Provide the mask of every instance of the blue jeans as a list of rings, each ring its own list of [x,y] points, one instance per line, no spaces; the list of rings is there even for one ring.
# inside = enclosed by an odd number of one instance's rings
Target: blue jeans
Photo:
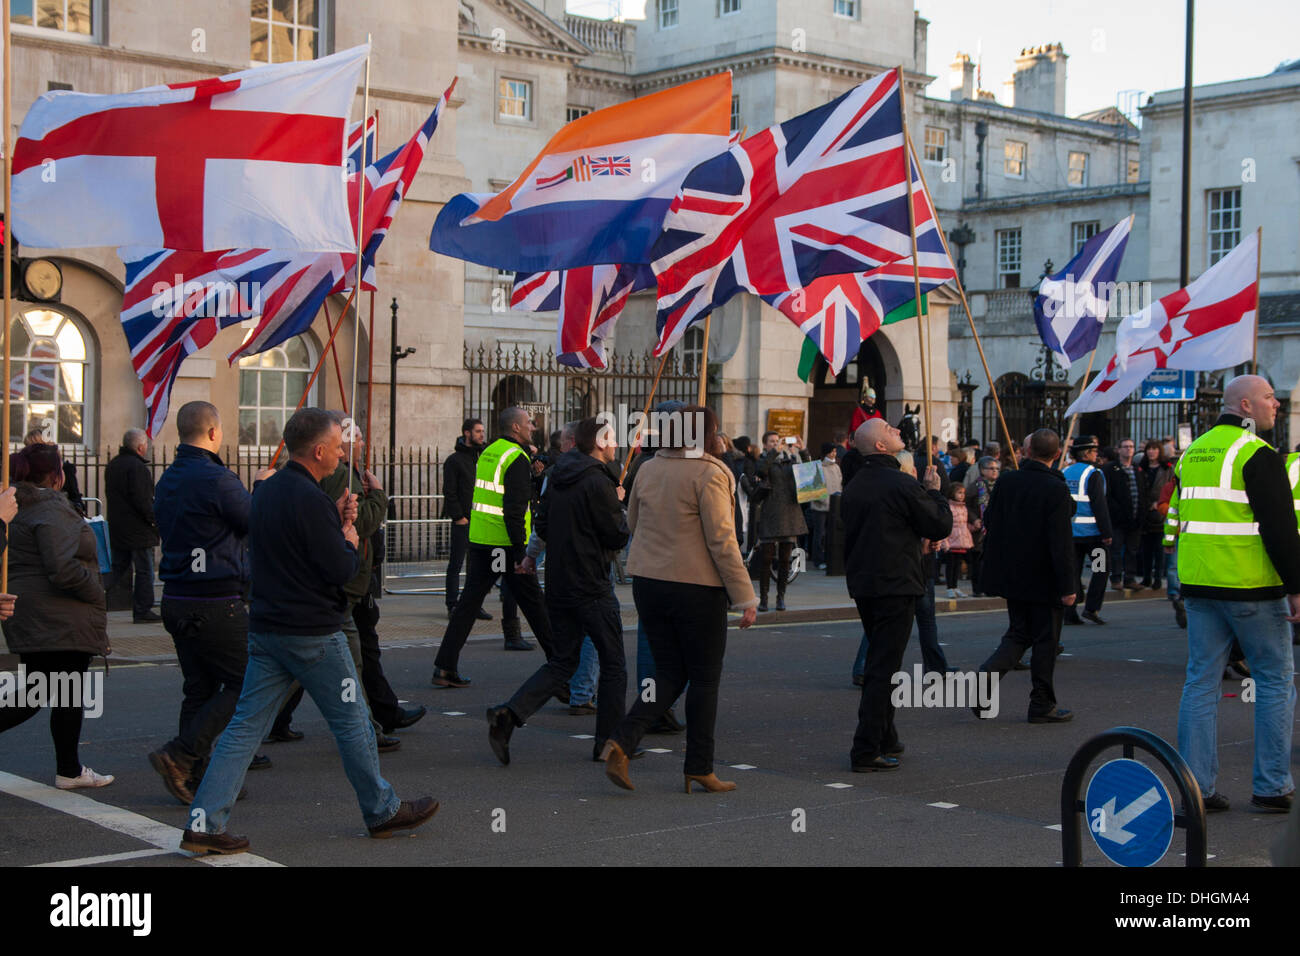
[[[266,735],[295,679],[300,682],[322,713],[334,735],[347,777],[354,788],[367,828],[385,823],[397,813],[400,802],[391,785],[381,777],[376,742],[360,681],[343,632],[322,636],[301,636],[249,632],[248,663],[236,712],[217,742],[191,808],[188,827],[212,834],[223,833],[253,755]]]
[[[1234,636],[1242,647],[1255,682],[1255,699],[1253,793],[1262,796],[1278,796],[1295,790],[1290,768],[1296,689],[1293,682],[1294,662],[1285,600],[1231,601],[1187,596],[1189,657],[1178,719],[1178,747],[1205,795],[1214,794],[1218,768],[1217,739],[1217,709],[1220,701],[1222,677]]]
[[[1164,555],[1167,559],[1166,566],[1166,584],[1167,596],[1171,601],[1179,599],[1181,595],[1179,579],[1177,569],[1177,544],[1173,553]]]
[[[578,668],[569,682],[570,700],[571,704],[589,703],[594,698],[600,671],[598,654],[590,637],[583,637]]]

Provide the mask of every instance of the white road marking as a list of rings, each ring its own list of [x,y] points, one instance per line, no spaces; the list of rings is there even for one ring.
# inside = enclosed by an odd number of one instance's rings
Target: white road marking
[[[646,753],[665,754],[673,752],[670,749],[662,748],[647,748]]]
[[[170,854],[177,851],[159,848],[105,855],[29,865],[33,868],[71,867],[90,866],[105,863],[123,862],[129,860]]]
[[[853,785],[845,783],[839,782],[832,783],[826,784],[827,787],[835,789],[848,789],[853,787]]]
[[[0,791],[95,824],[109,830],[129,836],[158,848],[193,858],[212,866],[282,866],[274,861],[249,853],[200,857],[178,850],[182,830],[125,809],[97,801],[72,791],[65,791],[5,772],[0,771]]]
[[[572,739],[578,739],[582,740],[589,739],[594,739],[594,735],[586,734],[577,734],[575,735],[570,735]]]
[[[956,808],[960,805],[954,803],[944,802],[940,801],[940,802],[929,803],[928,806],[941,809],[951,809]]]
[[[1058,832],[1062,831],[1062,825],[1058,823],[1056,824],[1048,825],[1044,828],[1051,830],[1058,831]]]
[[[450,717],[459,716],[464,716],[467,714],[465,712],[451,711],[442,712],[444,716],[452,716]]]
[[[1143,662],[1143,660],[1141,659],[1128,659],[1128,662]]]
[[[742,764],[737,764],[733,765],[730,765],[731,769],[743,770],[747,770],[756,769],[756,765]]]

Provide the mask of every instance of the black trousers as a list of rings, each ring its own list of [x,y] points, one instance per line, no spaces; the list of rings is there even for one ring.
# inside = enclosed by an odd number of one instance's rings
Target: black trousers
[[[1062,608],[1060,604],[1017,601],[1008,599],[1007,603],[1010,626],[996,650],[980,667],[979,671],[999,673],[1000,678],[1020,660],[1027,648],[1031,649],[1030,673],[1032,685],[1028,714],[1031,718],[1052,712],[1056,707],[1053,680],[1054,667],[1062,622]]]
[[[867,652],[857,725],[851,755],[852,765],[864,764],[882,755],[899,742],[894,723],[894,707],[891,701],[892,676],[900,671],[907,643],[911,633],[918,598],[914,596],[891,596],[856,600],[867,643]]]
[[[611,588],[606,596],[579,606],[558,606],[548,599],[547,608],[552,630],[553,649],[550,659],[522,684],[506,704],[521,726],[552,697],[564,689],[578,669],[583,639],[588,636],[592,639],[600,664],[597,706],[595,752],[599,753],[605,742],[624,718],[627,678],[619,601]]]
[[[504,577],[507,588],[512,594],[548,659],[553,656],[551,628],[542,592],[535,575],[515,573],[515,560],[509,549],[473,544],[468,547],[466,584],[453,610],[434,665],[446,671],[456,671],[460,654],[485,598],[498,578]],[[494,570],[494,563],[507,570]]]
[[[161,605],[164,626],[172,638],[183,677],[183,700],[180,711],[178,735],[162,747],[179,766],[199,776],[216,740],[233,716],[240,696],[247,663],[248,633],[247,607],[240,597],[194,600],[164,596]]]
[[[460,575],[469,547],[469,524],[459,525],[452,523],[451,528],[451,547],[445,582],[446,606],[449,614],[454,608],[460,595]],[[501,592],[503,620],[515,620],[518,616],[518,607],[507,584],[503,582]]]
[[[1111,556],[1103,544],[1100,536],[1074,537],[1076,592],[1076,605],[1067,612],[1076,617],[1080,607],[1094,613],[1100,610],[1104,601],[1107,582],[1106,564],[1100,570],[1092,571],[1085,599],[1085,593],[1082,582],[1082,571],[1085,566],[1091,568],[1096,549],[1102,549],[1104,560],[1109,563]]]
[[[674,703],[685,687],[686,691],[685,712],[687,727],[685,774],[706,775],[713,772],[714,740],[718,694],[726,643],[728,601],[725,588],[633,577],[633,593],[635,604],[655,661],[655,685],[640,691],[628,713],[611,737],[627,753],[631,755],[646,732]]]
[[[360,637],[362,664],[362,683],[374,719],[378,721],[386,733],[391,731],[401,717],[401,709],[398,698],[387,680],[382,667],[377,624],[380,618],[379,603],[368,593],[353,606],[352,615]]]
[[[63,701],[64,706],[50,707],[50,730],[56,752],[56,774],[67,777],[78,777],[81,773],[78,746],[83,715],[83,702]],[[36,673],[44,675],[45,687],[49,689],[61,684],[52,675],[81,673],[84,679],[88,672],[91,654],[83,652],[62,651],[19,654],[20,663],[24,666],[29,684]],[[42,710],[39,706],[0,707],[0,733],[22,724]]]
[[[113,583],[112,587],[117,590],[124,590],[133,573],[132,602],[133,615],[138,617],[151,612],[154,602],[154,584],[153,549],[114,549],[112,564]]]
[[[1116,584],[1135,580],[1138,566],[1138,557],[1142,536],[1140,528],[1128,529],[1114,528],[1111,550],[1110,581]]]

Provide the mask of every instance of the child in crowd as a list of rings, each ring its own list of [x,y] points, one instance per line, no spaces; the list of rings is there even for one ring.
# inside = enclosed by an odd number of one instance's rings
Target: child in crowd
[[[965,502],[965,487],[955,482],[950,485],[948,497],[953,519],[952,532],[940,547],[947,552],[946,571],[947,595],[949,599],[969,596],[957,588],[961,561],[974,545],[968,523],[968,514]]]

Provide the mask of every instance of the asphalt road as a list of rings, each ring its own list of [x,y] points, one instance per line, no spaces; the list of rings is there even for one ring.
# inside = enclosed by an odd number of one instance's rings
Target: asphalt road
[[[1103,610],[1110,625],[1067,628],[1056,672],[1057,697],[1078,715],[1069,725],[1030,725],[1025,721],[1029,682],[1026,671],[1006,675],[997,719],[978,722],[966,709],[901,710],[897,721],[906,749],[901,770],[891,773],[853,774],[848,759],[859,697],[848,676],[861,629],[850,623],[771,626],[730,632],[717,727],[717,771],[740,785],[728,794],[682,794],[682,737],[647,737],[644,746],[662,749],[630,764],[635,793],[614,788],[591,757],[594,717],[573,717],[554,703],[513,735],[511,766],[501,768],[488,749],[483,708],[506,698],[542,660],[541,653],[505,653],[496,639],[469,643],[460,668],[475,680],[468,690],[434,690],[428,683],[434,651],[423,647],[385,651],[384,666],[400,698],[430,705],[430,716],[403,733],[402,751],[381,757],[384,773],[404,797],[432,794],[442,803],[436,818],[409,838],[369,840],[324,721],[311,703],[302,705],[295,720],[306,740],[264,747],[275,767],[248,774],[249,799],[237,805],[230,828],[251,838],[251,855],[206,859],[213,865],[856,865],[1051,866],[1060,862],[1059,803],[1063,770],[1077,746],[1113,725],[1135,725],[1174,741],[1186,650],[1166,600],[1129,601]],[[176,665],[113,667],[103,717],[84,722],[82,760],[118,778],[109,788],[65,794],[52,789],[53,749],[42,717],[0,736],[0,864],[19,867],[78,860],[78,865],[204,866],[174,848],[187,812],[166,793],[144,756],[174,732],[182,678]],[[1220,789],[1234,801],[1233,809],[1209,819],[1210,866],[1262,866],[1287,817],[1250,812],[1253,705],[1226,696],[1219,711]],[[987,656],[1005,627],[1005,611],[942,615],[939,629],[952,665],[972,670]],[[1181,866],[1181,833],[1161,865]],[[1089,841],[1085,863],[1111,866]],[[913,639],[905,666],[921,660]],[[1224,682],[1224,695],[1239,693],[1240,683]],[[634,657],[635,634],[626,634],[629,659]]]

